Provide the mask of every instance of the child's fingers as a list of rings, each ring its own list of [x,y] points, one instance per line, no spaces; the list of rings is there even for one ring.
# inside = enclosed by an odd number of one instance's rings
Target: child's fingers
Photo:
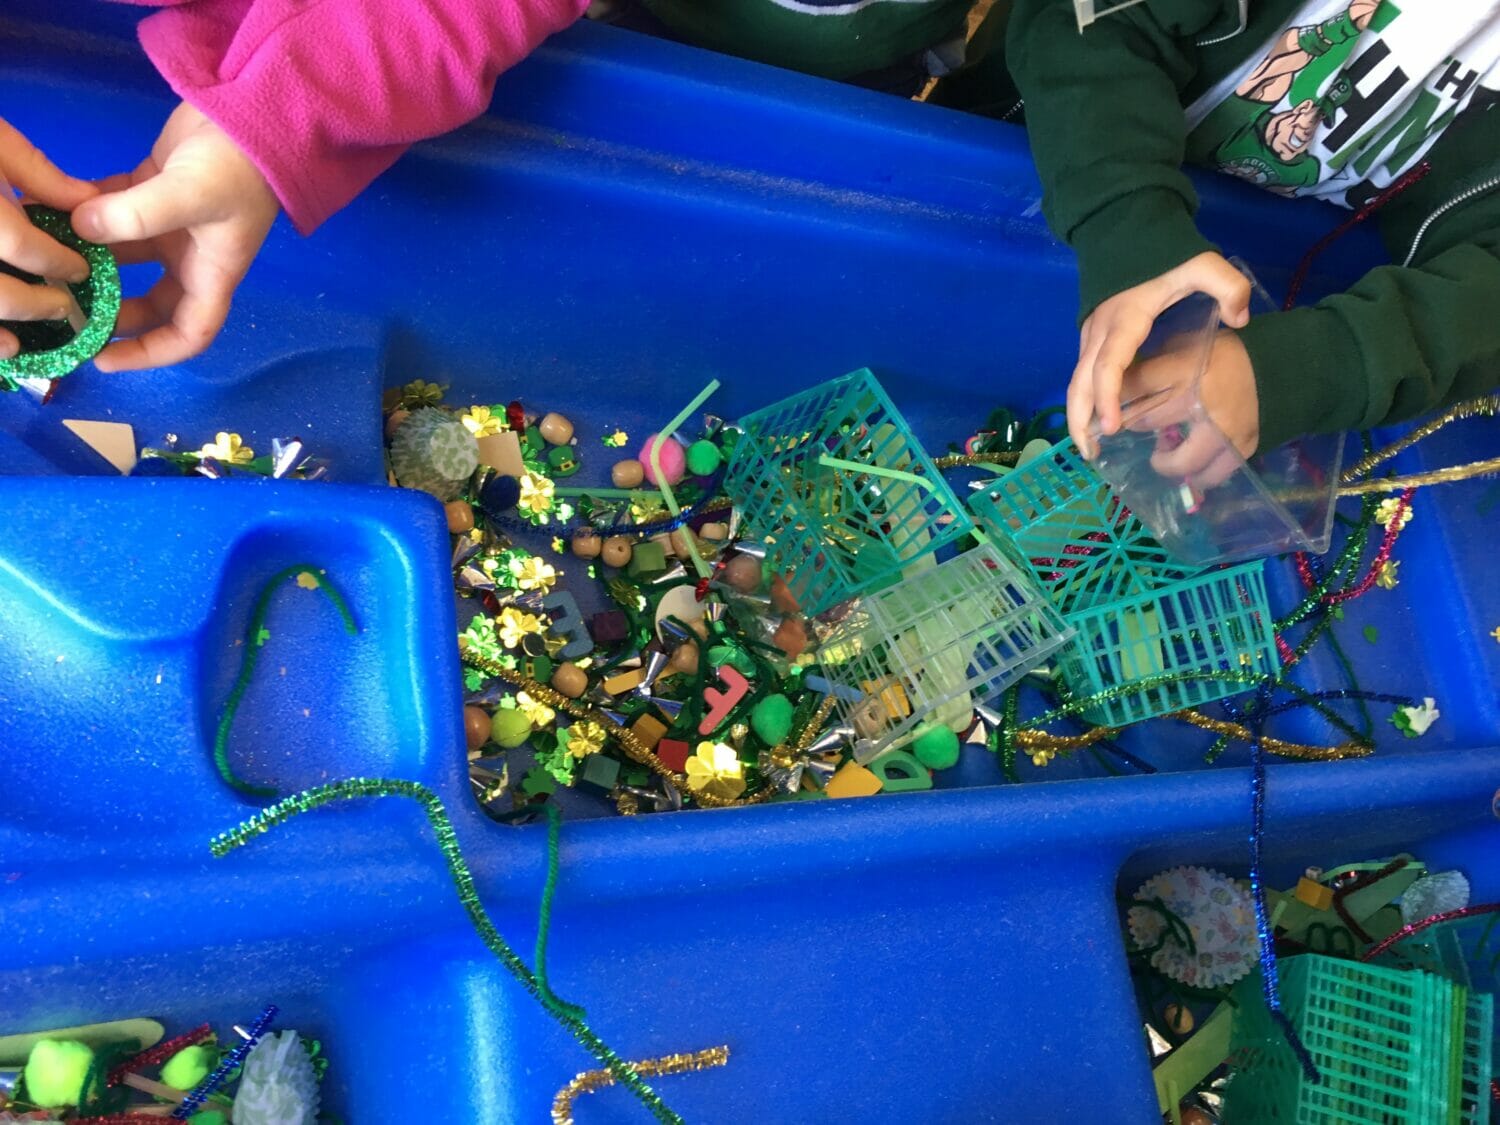
[[[172,309],[160,309],[148,298],[132,298],[122,302],[115,329],[115,338],[135,337],[160,326],[168,321]]]
[[[125,190],[101,195],[87,202],[74,212],[73,225],[80,235],[97,242],[114,243],[147,240],[187,227],[203,218],[196,188],[169,169]]]
[[[1174,480],[1190,481],[1207,470],[1224,450],[1223,440],[1214,427],[1205,425],[1197,425],[1192,428],[1184,440],[1173,448],[1159,447],[1152,455],[1150,463],[1153,469],[1158,475]]]
[[[57,289],[39,285],[30,285],[17,278],[0,274],[0,319],[23,321],[59,320],[66,319],[70,305],[69,297]]]
[[[0,329],[0,359],[7,359],[12,358],[20,352],[20,344],[18,338],[8,330]]]
[[[11,184],[28,196],[45,205],[65,211],[71,211],[98,192],[92,183],[69,176],[60,170],[22,134],[7,123],[0,121],[0,152],[4,153],[4,171]]]
[[[1188,483],[1199,491],[1204,492],[1219,486],[1229,479],[1241,465],[1241,460],[1234,450],[1226,447],[1205,467],[1189,478]]]
[[[82,256],[59,243],[33,225],[23,210],[10,199],[0,200],[0,260],[31,274],[71,282],[81,282],[87,279],[90,270]]]
[[[1092,395],[1094,409],[1098,416],[1102,434],[1111,435],[1118,431],[1120,424],[1120,395],[1126,368],[1134,361],[1136,354],[1149,332],[1150,317],[1140,320],[1133,318],[1120,318],[1116,320],[1099,349],[1093,364],[1092,375],[1093,390]]]
[[[152,291],[152,303],[165,304],[176,293],[169,321],[135,338],[115,341],[99,354],[96,364],[103,373],[162,367],[180,363],[202,352],[212,341],[227,319],[229,308],[228,297],[219,295],[203,296],[183,291],[173,280],[165,279]]]
[[[1086,328],[1078,363],[1075,368],[1067,390],[1066,411],[1069,433],[1081,453],[1087,458],[1092,457],[1090,426],[1094,414],[1092,367],[1100,344]]]
[[[1242,327],[1248,323],[1251,286],[1247,278],[1226,261],[1213,270],[1211,276],[1202,282],[1202,290],[1218,302],[1221,319],[1231,327]]]

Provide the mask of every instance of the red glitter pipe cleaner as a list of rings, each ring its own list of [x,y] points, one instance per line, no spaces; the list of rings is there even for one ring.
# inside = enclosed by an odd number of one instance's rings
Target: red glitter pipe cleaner
[[[1482,914],[1500,912],[1500,903],[1490,903],[1473,905],[1437,914],[1403,927],[1361,954],[1358,959],[1362,962],[1367,962],[1401,941],[1434,925]]]
[[[108,1072],[106,1080],[108,1086],[118,1085],[127,1073],[134,1072],[160,1065],[184,1048],[199,1044],[213,1037],[211,1026],[205,1023],[183,1034],[162,1042],[117,1065]]]

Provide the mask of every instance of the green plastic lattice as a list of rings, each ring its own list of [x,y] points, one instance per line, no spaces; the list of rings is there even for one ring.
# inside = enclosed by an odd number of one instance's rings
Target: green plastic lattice
[[[1017,563],[1026,568],[1077,634],[1058,659],[1058,672],[1073,695],[1086,697],[1139,684],[1084,713],[1094,723],[1118,726],[1205,704],[1249,689],[1246,685],[1202,676],[1208,672],[1245,676],[1274,675],[1280,669],[1261,561],[1205,571],[1173,560],[1086,463],[1069,440],[977,492],[969,504],[979,524]],[[1156,686],[1144,683],[1168,674],[1175,678]]]
[[[858,599],[817,651],[843,717],[856,730],[856,759],[867,762],[930,724],[967,726],[975,704],[989,701],[1064,644],[1071,631],[1025,576],[992,546],[985,545],[924,570],[884,590]]]
[[[1282,1006],[1314,1060],[1321,1081],[1310,1083],[1263,1002],[1258,972],[1237,985],[1230,1059],[1234,1074],[1225,1091],[1223,1125],[1294,1122],[1300,1125],[1391,1125],[1488,1123],[1493,999],[1488,993],[1473,993],[1447,979],[1417,970],[1403,971],[1318,955],[1304,955],[1280,962]]]
[[[782,574],[805,613],[815,615],[840,602],[893,583],[915,561],[957,541],[972,530],[972,522],[869,370],[859,370],[791,397],[739,420],[742,429],[724,485],[741,512],[744,525],[765,543],[773,567]],[[825,457],[845,464],[825,465]]]

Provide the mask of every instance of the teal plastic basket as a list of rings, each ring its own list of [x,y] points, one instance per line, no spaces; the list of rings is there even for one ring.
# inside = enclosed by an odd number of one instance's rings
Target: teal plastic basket
[[[985,545],[923,570],[889,588],[851,602],[846,616],[819,645],[818,654],[843,719],[856,729],[855,759],[866,762],[935,724],[961,729],[968,725],[976,704],[990,701],[1063,645],[1071,631],[1025,575],[991,545]]]
[[[1477,1125],[1489,1122],[1493,996],[1470,991],[1445,978],[1417,970],[1404,971],[1317,955],[1303,955],[1280,962],[1282,1005],[1318,1070],[1320,1082],[1309,1081],[1265,1005],[1258,972],[1237,985],[1230,1057],[1232,1076],[1225,1089],[1223,1125],[1293,1122],[1303,1125],[1437,1125],[1448,1122]]]
[[[1280,667],[1264,582],[1264,564],[1258,561],[1221,569],[1197,569],[1172,558],[1083,459],[1069,440],[977,492],[969,504],[980,527],[1034,578],[1077,635],[1058,657],[1058,672],[1074,696],[1093,696],[1112,689],[1125,689],[1084,714],[1092,722],[1115,727],[1205,704],[1249,689],[1243,684],[1205,677],[1201,674],[1274,675]],[[1162,685],[1146,683],[1165,674],[1178,677]]]
[[[813,616],[840,602],[894,583],[913,562],[954,543],[972,530],[973,523],[870,371],[860,370],[778,402],[739,420],[742,432],[726,475],[725,489],[740,509],[744,527],[766,544],[769,560],[785,579],[804,612]]]

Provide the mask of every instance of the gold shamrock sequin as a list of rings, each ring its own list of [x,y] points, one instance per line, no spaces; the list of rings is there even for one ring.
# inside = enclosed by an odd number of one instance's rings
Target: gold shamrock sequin
[[[498,434],[509,427],[503,417],[495,415],[490,407],[476,404],[461,416],[461,422],[476,438]]]
[[[517,648],[528,635],[542,635],[545,631],[545,626],[539,617],[524,612],[513,606],[507,606],[501,610],[498,622],[498,628],[501,641],[506,648]]]
[[[603,750],[607,733],[602,725],[592,720],[579,720],[567,728],[567,751],[574,758],[581,759]]]
[[[1037,747],[1030,750],[1030,756],[1034,765],[1038,767],[1044,767],[1055,757],[1056,751],[1052,749]]]
[[[535,472],[527,471],[520,477],[520,493],[518,508],[536,515],[544,515],[552,510],[554,499],[554,484],[552,480]]]
[[[414,410],[424,407],[436,407],[442,402],[443,390],[441,386],[418,379],[405,385],[401,392],[401,405],[408,410]]]
[[[1401,511],[1401,518],[1395,529],[1400,532],[1411,520],[1413,512],[1410,502],[1403,507],[1399,498],[1390,497],[1380,502],[1376,510],[1376,520],[1383,527],[1389,529],[1395,520],[1398,511]]]
[[[204,445],[199,452],[201,457],[229,464],[243,464],[254,460],[254,450],[243,445],[240,435],[234,433],[218,432],[215,442]]]
[[[556,718],[556,713],[554,709],[524,691],[516,693],[516,700],[518,708],[537,729],[548,727]]]
[[[538,591],[544,593],[549,592],[557,579],[557,570],[537,556],[530,556],[524,559],[512,558],[509,564],[509,569],[516,588],[525,591]]]
[[[698,744],[695,755],[686,762],[685,771],[689,788],[696,792],[723,799],[736,799],[744,792],[746,785],[743,766],[734,750],[724,743],[704,741]]]
[[[1376,584],[1382,588],[1388,590],[1394,589],[1399,583],[1398,571],[1399,561],[1388,558],[1382,565],[1376,577]]]

